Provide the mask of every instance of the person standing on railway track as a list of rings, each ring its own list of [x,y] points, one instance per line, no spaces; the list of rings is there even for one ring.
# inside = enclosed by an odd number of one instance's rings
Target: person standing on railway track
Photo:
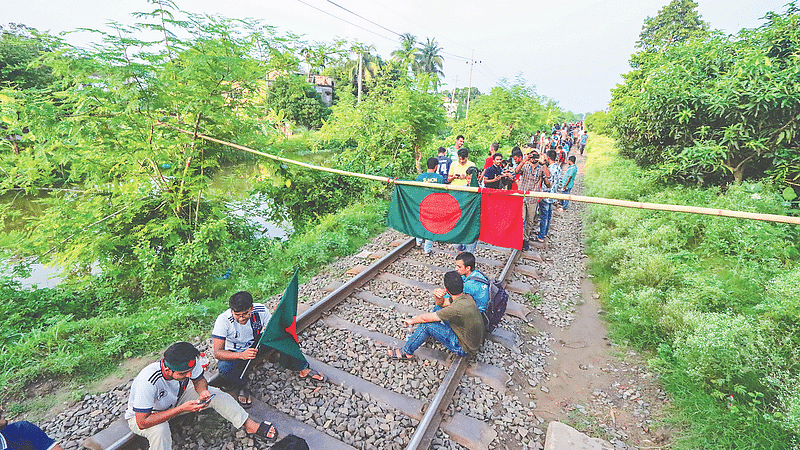
[[[464,135],[458,135],[456,138],[455,145],[450,147],[447,149],[448,153],[447,156],[454,160],[458,157],[458,151],[463,147],[465,140]]]
[[[435,306],[432,312],[421,314],[411,318],[401,319],[406,326],[418,324],[413,333],[407,338],[406,343],[402,348],[391,349],[388,354],[391,358],[404,360],[413,359],[413,354],[425,341],[428,337],[432,337],[442,343],[450,351],[460,356],[476,355],[483,342],[485,326],[481,315],[472,297],[463,292],[463,282],[460,275],[455,271],[450,271],[444,274],[444,289],[438,287],[433,291]]]
[[[516,172],[521,175],[518,183],[520,191],[536,192],[540,192],[542,183],[549,179],[549,172],[547,166],[542,164],[541,155],[531,151],[526,157],[522,163],[516,168]],[[534,227],[537,208],[540,204],[542,199],[538,197],[526,196],[523,200],[522,219],[523,217],[523,251],[529,250],[529,241],[535,239],[534,235]]]
[[[0,450],[62,450],[64,449],[58,444],[36,425],[27,421],[19,421],[10,423],[5,419],[3,410],[0,409]]]
[[[439,184],[444,184],[445,180],[437,171],[438,162],[437,158],[430,157],[426,162],[427,172],[418,175],[415,181],[421,182]],[[433,241],[429,239],[424,239],[424,246],[423,243],[423,239],[417,238],[416,241],[416,246],[423,245],[423,254],[429,255],[432,249]]]
[[[215,387],[209,387],[204,375],[204,370],[199,359],[200,352],[189,342],[177,342],[166,350],[162,359],[147,366],[137,375],[132,384],[125,417],[131,430],[136,434],[144,437],[149,441],[149,450],[170,450],[172,446],[172,437],[168,421],[179,415],[202,410],[210,406],[237,428],[244,428],[249,436],[270,445],[277,439],[278,431],[268,422],[255,422],[234,398]],[[190,379],[194,388],[188,389]]]
[[[260,303],[253,303],[252,295],[246,291],[241,291],[232,295],[229,299],[229,309],[219,315],[215,322],[212,332],[214,355],[218,362],[219,375],[238,390],[238,402],[245,408],[249,408],[252,403],[251,394],[248,388],[248,382],[242,373],[248,361],[256,358],[259,350],[254,346],[271,317],[264,304]],[[324,375],[310,368],[308,362],[281,353],[280,358],[282,367],[298,372],[300,378],[315,381],[325,381]]]

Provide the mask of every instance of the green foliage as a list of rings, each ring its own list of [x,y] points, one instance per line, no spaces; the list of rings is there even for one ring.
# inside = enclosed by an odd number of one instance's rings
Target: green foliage
[[[468,118],[453,122],[451,132],[440,140],[433,142],[429,147],[429,154],[434,155],[439,146],[449,147],[452,143],[453,136],[464,135],[466,139],[465,146],[471,149],[471,160],[477,161],[476,153],[483,154],[483,149],[487,149],[492,142],[501,143],[501,152],[510,152],[509,146],[525,144],[537,130],[550,130],[548,123],[560,120],[563,113],[557,107],[555,103],[537,95],[533,86],[526,85],[524,80],[520,79],[517,84],[496,86],[489,94],[480,95],[472,101]]]
[[[604,306],[615,337],[657,353],[651,362],[659,369],[677,407],[672,419],[685,428],[678,440],[676,448],[784,448],[776,445],[798,438],[794,424],[800,423],[795,385],[800,373],[797,363],[800,333],[798,284],[800,280],[800,252],[797,229],[786,224],[600,206],[591,206],[585,221],[593,269],[601,286],[606,290]],[[689,205],[786,215],[786,208],[779,192],[762,183],[745,183],[723,190],[716,188],[665,187],[656,183],[657,177],[619,156],[611,141],[603,136],[593,135],[586,170],[588,195],[658,203]],[[704,411],[700,418],[695,411]]]
[[[584,124],[588,132],[607,135],[611,133],[612,130],[609,121],[609,114],[604,111],[597,111],[586,116],[584,120]]]
[[[20,24],[11,23],[6,27],[0,26],[0,86],[9,84],[19,89],[46,89],[54,80],[51,68],[37,61],[43,52],[51,51],[45,44],[46,39],[36,29]]]
[[[611,117],[615,133],[623,147],[623,154],[645,165],[667,164],[666,175],[669,179],[716,184],[732,180],[741,183],[746,177],[759,178],[777,161],[772,160],[776,155],[797,154],[800,147],[800,66],[797,49],[800,43],[800,15],[795,5],[790,3],[786,14],[767,14],[767,23],[758,29],[742,30],[737,36],[725,36],[718,32],[694,34],[690,39],[681,39],[658,52],[643,52],[634,56],[634,70],[624,75],[625,83],[612,90]]]
[[[701,36],[708,32],[709,25],[701,20],[701,17],[697,11],[698,4],[691,0],[674,0],[661,9],[655,17],[648,17],[645,21],[636,46],[646,52],[655,52],[662,51],[671,45],[676,45],[693,37]]]
[[[421,159],[421,148],[431,141],[444,124],[444,111],[439,97],[407,82],[394,83],[390,73],[387,78],[380,78],[367,95],[358,104],[353,97],[345,94],[334,108],[332,115],[319,132],[319,146],[329,150],[336,148],[342,149],[336,159],[337,167],[349,171],[393,177],[409,177],[414,173],[415,163]]]
[[[330,109],[323,103],[319,94],[316,90],[298,75],[283,75],[272,81],[270,86],[267,90],[267,106],[276,110],[285,112],[287,119],[301,126],[311,129],[319,129],[330,114]]]

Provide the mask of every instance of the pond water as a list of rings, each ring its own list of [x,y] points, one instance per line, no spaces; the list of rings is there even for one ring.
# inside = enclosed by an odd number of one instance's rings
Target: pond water
[[[244,217],[260,231],[257,237],[267,237],[286,240],[293,231],[289,217],[278,223],[268,220],[273,204],[271,199],[261,195],[249,195],[250,191],[258,180],[270,179],[273,175],[274,163],[268,162],[252,161],[235,165],[222,167],[215,175],[209,186],[209,196],[216,198],[223,199],[236,215]],[[44,207],[40,201],[50,195],[46,191],[36,195],[27,195],[21,191],[10,191],[0,196],[0,204],[9,205],[21,213],[22,218],[7,221],[1,225],[5,235],[22,231],[25,225],[24,217],[34,217],[43,213]],[[40,288],[52,288],[63,280],[60,267],[34,263],[30,265],[31,276],[23,278],[15,278],[25,288],[36,286]],[[322,154],[288,155],[286,158],[314,164],[323,164],[328,155]],[[9,265],[13,265],[15,261],[0,261],[0,274],[11,274]],[[93,266],[91,274],[99,274],[99,269]]]

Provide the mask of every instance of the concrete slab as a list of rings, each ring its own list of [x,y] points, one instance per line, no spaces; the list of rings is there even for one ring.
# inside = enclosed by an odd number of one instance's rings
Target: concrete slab
[[[391,247],[397,247],[405,243],[406,241],[406,239],[402,239],[398,240],[395,240],[388,244]]]
[[[376,260],[384,257],[385,255],[386,257],[387,252],[382,250],[380,250],[370,254],[369,259]]]
[[[535,267],[526,265],[516,265],[514,269],[515,272],[520,274],[538,279],[540,276],[539,271]]]
[[[552,421],[548,426],[544,448],[544,450],[614,450],[614,446],[607,441],[596,438],[592,438],[560,422]]]
[[[368,268],[367,266],[360,264],[358,264],[347,270],[346,275],[353,276],[360,274],[362,272]]]
[[[530,250],[528,251],[522,252],[522,258],[525,259],[530,259],[538,262],[542,262],[544,261],[542,256],[541,256],[540,252],[534,250]],[[542,245],[544,244],[539,244]]]
[[[515,280],[505,286],[506,291],[514,292],[524,294],[532,292],[532,286],[528,283],[519,280]]]
[[[344,282],[336,280],[334,280],[324,287],[323,286],[323,291],[328,292],[332,292],[344,285]]]

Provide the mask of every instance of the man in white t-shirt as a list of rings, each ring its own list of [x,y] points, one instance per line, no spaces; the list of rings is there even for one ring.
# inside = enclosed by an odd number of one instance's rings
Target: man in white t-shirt
[[[204,370],[199,360],[199,353],[195,347],[187,342],[177,342],[166,350],[162,359],[147,366],[137,375],[132,384],[125,417],[131,430],[136,434],[144,437],[148,440],[150,450],[171,450],[172,438],[168,421],[179,415],[202,410],[209,406],[238,428],[244,427],[249,436],[267,443],[274,443],[279,432],[268,422],[258,423],[251,419],[245,410],[229,395],[214,387],[209,387],[204,375]],[[188,389],[190,379],[194,388]]]
[[[253,303],[252,295],[246,291],[241,291],[232,295],[229,300],[229,309],[219,315],[215,322],[212,332],[214,355],[218,362],[218,368],[219,374],[224,380],[238,389],[238,401],[245,408],[251,407],[252,402],[247,380],[243,375],[243,371],[248,361],[256,358],[258,354],[257,342],[263,329],[269,322],[271,315],[262,303]],[[308,362],[280,353],[280,365],[291,370],[297,371],[300,378],[316,381],[326,381],[323,374],[310,368]]]

